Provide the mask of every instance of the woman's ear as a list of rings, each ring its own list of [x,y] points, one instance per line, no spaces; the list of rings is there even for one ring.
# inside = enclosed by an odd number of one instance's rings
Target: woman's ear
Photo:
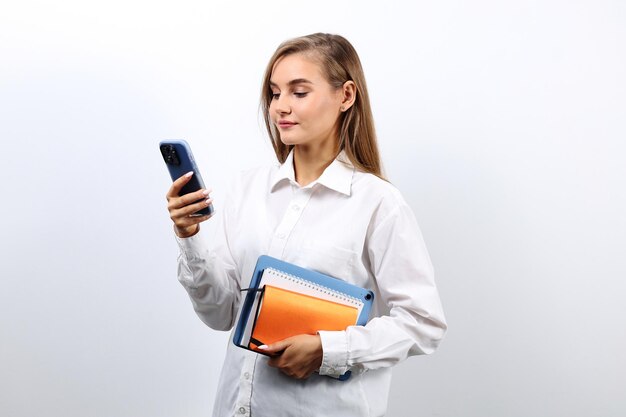
[[[357,92],[355,83],[350,80],[344,83],[342,87],[342,101],[340,109],[343,113],[344,112],[349,109],[354,103],[356,99]]]

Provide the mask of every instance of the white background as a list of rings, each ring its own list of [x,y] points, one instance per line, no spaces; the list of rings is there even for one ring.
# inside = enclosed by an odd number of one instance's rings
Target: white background
[[[8,417],[144,417],[209,416],[228,335],[207,329],[197,318],[175,275],[176,248],[163,198],[170,182],[156,143],[164,138],[185,138],[192,144],[206,181],[213,186],[217,211],[231,177],[244,168],[271,162],[273,156],[257,113],[260,82],[268,58],[283,39],[318,31],[344,34],[358,49],[367,75],[387,175],[413,206],[429,246],[450,329],[437,354],[412,358],[397,367],[390,399],[389,416],[522,416],[615,417],[626,415],[626,255],[626,171],[623,161],[626,148],[626,4],[622,1],[419,1],[415,2],[319,1],[117,1],[97,2],[78,1],[19,1],[0,5],[0,132],[1,144],[0,415]]]

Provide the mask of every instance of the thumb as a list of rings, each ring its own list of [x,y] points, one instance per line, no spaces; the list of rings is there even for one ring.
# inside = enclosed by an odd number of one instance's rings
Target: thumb
[[[276,354],[280,353],[286,349],[290,344],[289,339],[284,339],[286,340],[279,341],[269,345],[262,345],[257,348],[261,350],[266,353],[271,354]]]

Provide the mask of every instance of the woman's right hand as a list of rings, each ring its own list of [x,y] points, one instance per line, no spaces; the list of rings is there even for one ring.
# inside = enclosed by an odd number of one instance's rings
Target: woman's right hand
[[[184,238],[192,236],[198,232],[199,228],[199,223],[203,222],[210,218],[212,214],[200,216],[192,216],[192,214],[209,206],[212,202],[209,196],[210,190],[200,190],[180,196],[180,192],[183,186],[191,179],[193,172],[190,172],[175,180],[166,195],[170,217],[174,224],[175,233],[179,237]]]

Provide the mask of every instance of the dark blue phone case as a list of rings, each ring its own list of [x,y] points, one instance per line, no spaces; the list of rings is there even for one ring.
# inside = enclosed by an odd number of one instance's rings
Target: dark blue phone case
[[[159,143],[159,147],[170,174],[172,181],[176,180],[188,172],[193,171],[194,173],[190,181],[181,189],[180,196],[205,188],[204,183],[195,162],[191,149],[185,140],[165,140]],[[213,206],[211,205],[193,214],[197,216],[206,215],[213,213]]]

